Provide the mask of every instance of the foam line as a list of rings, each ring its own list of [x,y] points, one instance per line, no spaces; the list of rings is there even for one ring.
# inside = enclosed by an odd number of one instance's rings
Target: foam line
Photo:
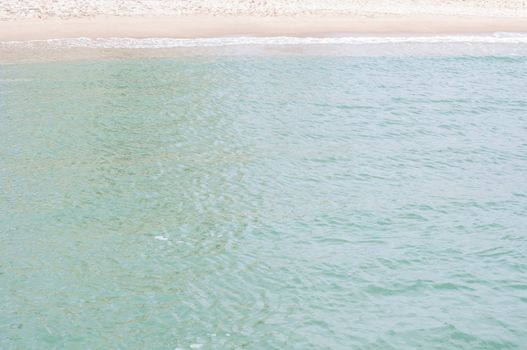
[[[507,44],[527,44],[527,33],[495,33],[487,35],[453,35],[411,36],[358,36],[336,37],[324,37],[320,38],[310,37],[230,37],[186,39],[164,38],[148,38],[144,39],[128,38],[99,38],[95,39],[85,38],[73,38],[40,40],[22,41],[8,41],[0,42],[0,47],[27,47],[44,45],[61,48],[125,48],[140,49],[190,47],[211,47],[245,45],[354,45],[413,43],[421,43],[425,44],[442,43]]]

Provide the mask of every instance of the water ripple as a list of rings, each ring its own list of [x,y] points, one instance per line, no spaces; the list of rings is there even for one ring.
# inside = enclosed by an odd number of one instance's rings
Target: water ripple
[[[437,57],[433,58],[252,56],[248,57],[204,57],[41,64],[5,65],[0,70],[0,304],[0,348],[304,349],[523,349],[527,343],[527,265],[526,98],[527,59],[519,57]]]

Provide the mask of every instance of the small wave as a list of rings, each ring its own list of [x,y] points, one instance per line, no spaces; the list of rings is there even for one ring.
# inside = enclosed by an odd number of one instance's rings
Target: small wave
[[[245,45],[358,45],[381,44],[416,43],[430,44],[439,43],[468,43],[491,44],[527,44],[527,33],[505,33],[501,32],[488,35],[435,35],[395,36],[358,36],[336,37],[238,37],[202,38],[192,39],[160,38],[147,38],[143,39],[114,37],[110,38],[73,38],[21,41],[8,41],[0,42],[0,47],[28,47],[45,45],[60,48],[122,48],[143,49],[189,47],[211,47]]]

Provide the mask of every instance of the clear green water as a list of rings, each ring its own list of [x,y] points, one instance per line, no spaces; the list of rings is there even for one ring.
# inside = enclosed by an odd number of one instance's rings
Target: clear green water
[[[400,58],[306,57],[213,57],[8,65],[0,66],[0,349],[527,349],[527,58],[487,57]]]

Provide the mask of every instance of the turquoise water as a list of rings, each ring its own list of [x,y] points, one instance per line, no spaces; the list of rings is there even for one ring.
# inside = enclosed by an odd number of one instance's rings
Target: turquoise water
[[[0,76],[0,349],[487,349],[527,349],[527,57],[334,57],[250,56],[246,57],[198,57],[1,65]]]

